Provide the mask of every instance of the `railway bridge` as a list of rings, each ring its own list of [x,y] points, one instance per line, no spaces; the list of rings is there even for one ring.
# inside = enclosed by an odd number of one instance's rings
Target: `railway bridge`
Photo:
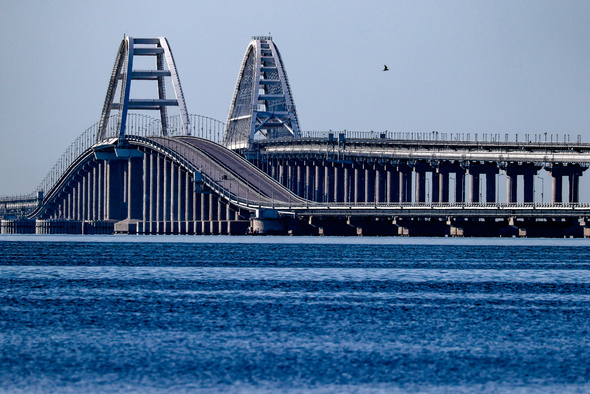
[[[526,135],[520,141],[498,134],[367,132],[336,131],[318,132],[302,131],[282,58],[270,36],[253,37],[243,59],[226,123],[188,113],[172,52],[166,38],[124,38],[119,48],[99,122],[84,132],[66,151],[32,195],[0,198],[1,233],[186,234],[272,234],[446,236],[511,236],[590,237],[590,204],[580,200],[580,179],[590,163],[590,144],[551,134]],[[136,80],[154,84],[155,97],[133,96]],[[545,179],[551,190],[545,202]]]

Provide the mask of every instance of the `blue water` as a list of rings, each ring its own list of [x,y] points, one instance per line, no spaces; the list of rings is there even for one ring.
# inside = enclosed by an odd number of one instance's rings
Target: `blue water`
[[[0,391],[5,392],[511,392],[590,392],[590,242],[585,240],[451,239],[248,237],[2,236],[0,245]]]

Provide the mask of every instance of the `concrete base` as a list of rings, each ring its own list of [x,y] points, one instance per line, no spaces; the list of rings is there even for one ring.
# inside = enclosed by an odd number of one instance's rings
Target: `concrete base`
[[[14,219],[10,220],[0,220],[0,234],[35,234],[35,220],[27,219]]]
[[[282,235],[287,234],[287,219],[272,219],[250,218],[250,226],[248,230],[248,234],[257,235]]]
[[[125,219],[114,224],[114,233],[117,234],[137,234],[139,220],[135,219]]]

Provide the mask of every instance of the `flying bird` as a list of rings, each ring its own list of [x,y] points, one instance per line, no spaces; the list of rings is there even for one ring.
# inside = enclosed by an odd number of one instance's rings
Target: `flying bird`
[[[389,71],[389,70],[387,66],[388,65],[384,65],[383,71]]]

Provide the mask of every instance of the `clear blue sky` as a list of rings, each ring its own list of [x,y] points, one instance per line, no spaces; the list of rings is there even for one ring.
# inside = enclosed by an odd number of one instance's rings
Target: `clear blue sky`
[[[271,34],[282,53],[303,130],[366,130],[504,133],[560,133],[581,134],[584,141],[590,142],[590,1],[356,1],[158,1],[5,1],[0,12],[0,38],[2,46],[0,82],[0,195],[27,193],[35,188],[68,145],[87,128],[98,121],[117,50],[124,34],[136,37],[167,36],[174,53],[189,112],[225,121],[241,61],[251,36]],[[391,71],[381,72],[384,63]]]

